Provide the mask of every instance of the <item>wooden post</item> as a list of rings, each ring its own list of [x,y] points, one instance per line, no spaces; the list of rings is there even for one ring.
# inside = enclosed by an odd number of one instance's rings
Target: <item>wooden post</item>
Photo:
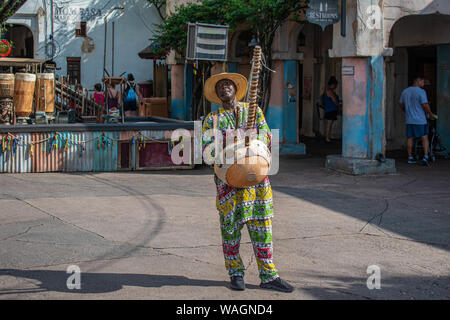
[[[64,111],[65,107],[64,109],[64,96],[63,91],[64,93],[64,87],[63,89],[64,85],[63,84],[64,80],[64,76],[61,76],[61,111]]]
[[[85,89],[83,86],[83,90],[82,103],[82,115],[85,115]]]
[[[44,102],[44,111],[46,114],[47,110],[47,96],[46,98],[47,90],[47,84],[44,80],[44,89],[43,87],[44,93],[44,98],[43,96]]]
[[[124,109],[124,105],[123,100],[124,102],[123,95],[123,78],[122,81],[120,83],[121,96],[120,103],[122,118],[122,123],[126,122],[125,121],[124,118],[125,120]]]

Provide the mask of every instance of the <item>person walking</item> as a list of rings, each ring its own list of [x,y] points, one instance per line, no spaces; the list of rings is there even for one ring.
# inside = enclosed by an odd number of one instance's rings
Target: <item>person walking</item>
[[[293,287],[285,281],[281,279],[273,261],[272,225],[273,209],[272,189],[268,177],[260,184],[247,188],[235,188],[222,181],[214,173],[214,179],[217,193],[216,204],[219,214],[222,237],[222,246],[225,262],[225,266],[231,279],[231,288],[235,290],[245,290],[244,273],[245,268],[239,252],[242,228],[246,225],[251,239],[258,267],[262,288],[286,292],[293,292]],[[222,73],[211,77],[205,82],[204,94],[208,101],[221,105],[218,110],[210,113],[204,120],[202,142],[204,156],[210,155],[209,162],[215,158],[215,133],[218,129],[219,137],[246,127],[249,109],[248,103],[240,103],[247,91],[248,84],[247,80],[243,75],[235,73]],[[260,107],[257,107],[256,126],[260,133],[259,138],[270,147],[271,141],[271,133]]]
[[[125,83],[123,83],[123,90],[124,94],[123,99],[125,116],[137,116],[138,106],[138,101],[142,102],[143,100],[139,89],[139,85],[135,83],[135,79],[132,73],[126,74],[127,79]]]
[[[432,113],[425,90],[423,89],[425,81],[423,76],[417,76],[413,78],[413,84],[402,92],[400,99],[400,107],[405,112],[406,118],[407,149],[408,157],[408,164],[416,164],[416,161],[412,154],[414,139],[419,138],[421,139],[424,152],[424,156],[420,163],[424,165],[429,165],[429,151],[430,146],[428,136],[428,125],[426,115],[427,113],[433,120],[437,117]]]
[[[337,119],[338,112],[341,105],[339,102],[339,97],[335,92],[338,85],[338,80],[333,76],[328,80],[328,85],[323,94],[323,104],[325,113],[324,117],[327,121],[326,136],[326,142],[329,143],[331,142],[331,133],[333,124]]]

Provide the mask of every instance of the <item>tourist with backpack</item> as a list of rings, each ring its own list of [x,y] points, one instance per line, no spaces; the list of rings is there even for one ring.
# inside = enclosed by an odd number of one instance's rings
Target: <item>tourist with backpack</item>
[[[130,74],[126,74],[126,81],[122,84],[124,96],[123,97],[123,103],[125,116],[137,116],[138,106],[138,101],[144,101],[140,93],[139,85],[135,83],[135,79],[132,73],[128,73]]]

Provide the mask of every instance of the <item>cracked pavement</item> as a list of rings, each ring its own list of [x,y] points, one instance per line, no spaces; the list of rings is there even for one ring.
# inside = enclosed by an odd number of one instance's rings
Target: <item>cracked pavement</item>
[[[259,289],[257,266],[247,232],[243,230],[241,254],[248,269],[246,273],[247,291],[235,292],[229,289],[222,255],[218,217],[215,207],[215,188],[209,167],[188,171],[134,172],[73,174],[0,174],[0,299],[450,299],[450,161],[441,160],[431,168],[415,166],[409,167],[400,160],[397,164],[398,174],[373,177],[356,177],[325,170],[323,156],[282,157],[279,174],[271,178],[274,195],[275,215],[273,228],[275,263],[282,277],[293,284],[297,290],[290,294],[272,292]],[[366,271],[369,265],[378,265],[381,271],[381,290],[369,290],[365,284],[369,275]],[[66,283],[69,276],[66,271],[71,264],[81,268],[81,290],[68,290]]]

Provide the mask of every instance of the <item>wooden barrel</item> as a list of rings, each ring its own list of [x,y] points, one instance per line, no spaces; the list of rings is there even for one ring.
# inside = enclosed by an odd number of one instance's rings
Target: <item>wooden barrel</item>
[[[251,141],[249,146],[245,148],[245,141],[240,141],[235,145],[227,146],[219,156],[222,160],[222,164],[215,164],[214,166],[215,172],[219,179],[231,186],[238,188],[247,188],[261,183],[267,177],[271,163],[271,154],[267,146],[261,141],[255,139]],[[224,157],[229,157],[231,154],[231,158],[227,159]]]
[[[4,74],[0,74],[0,99],[3,98],[13,98],[14,96],[14,78],[15,80],[14,74],[2,73]]]
[[[47,113],[53,113],[55,108],[55,94],[54,73],[41,73],[37,75],[36,86],[36,111],[43,111]]]
[[[13,100],[10,98],[0,98],[0,125],[10,125],[12,121],[13,109]]]
[[[18,117],[29,117],[32,112],[33,101],[35,88],[36,79],[36,75],[27,73],[16,73],[15,77],[14,94],[14,105],[17,118]]]

